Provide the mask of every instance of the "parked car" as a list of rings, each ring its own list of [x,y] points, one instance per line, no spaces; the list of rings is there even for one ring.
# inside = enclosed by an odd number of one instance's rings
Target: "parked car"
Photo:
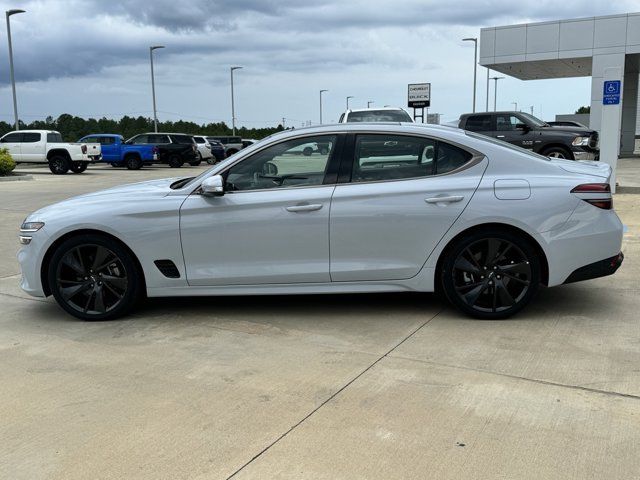
[[[141,168],[145,163],[150,164],[158,160],[158,148],[154,145],[130,145],[126,143],[121,135],[113,134],[92,134],[82,138],[77,142],[82,143],[98,143],[101,145],[102,157],[102,161],[117,167],[127,166],[125,167],[131,170],[136,170]]]
[[[226,158],[236,153],[244,148],[243,143],[241,137],[233,136],[210,136],[209,139],[212,139],[222,143],[225,149]]]
[[[183,134],[171,133],[147,133],[137,135],[126,141],[126,143],[132,145],[155,145],[158,149],[157,153],[159,162],[168,164],[171,168],[179,168],[185,163],[195,166],[199,165],[201,162],[197,155],[197,145],[192,136]]]
[[[207,136],[206,138],[210,145],[212,154],[213,154],[213,158],[208,160],[208,163],[213,165],[214,164],[225,159],[226,158],[226,154],[224,146],[222,143],[212,138]]]
[[[364,122],[404,122],[413,123],[412,117],[404,110],[400,108],[388,107],[383,108],[351,109],[344,112],[339,119],[339,123]]]
[[[577,160],[599,160],[598,132],[592,129],[575,127],[553,127],[532,115],[522,112],[504,111],[502,112],[493,112],[471,113],[461,115],[458,126],[460,128],[496,138],[550,157]]]
[[[206,161],[211,164],[210,160],[214,158],[214,156],[212,152],[211,145],[207,139],[206,136],[194,135],[193,138],[197,146],[198,151],[197,153],[198,157],[202,162],[202,160]]]
[[[258,141],[259,140],[251,139],[242,139],[242,144],[244,149],[245,148],[252,145]]]
[[[604,162],[578,162],[544,157],[485,136],[450,128],[409,124],[348,124],[282,132],[264,140],[260,149],[248,149],[194,177],[143,182],[69,199],[31,213],[21,226],[18,258],[22,272],[21,287],[32,296],[53,296],[65,312],[85,320],[99,320],[119,317],[130,311],[140,297],[216,295],[291,294],[442,290],[453,305],[470,316],[487,319],[505,318],[518,312],[534,298],[540,285],[553,286],[613,274],[621,264],[622,225],[613,208],[610,186],[611,168]],[[308,144],[328,144],[328,152],[306,156],[299,153]]]
[[[557,127],[575,127],[584,128],[588,129],[589,127],[579,122],[575,121],[547,121],[549,122],[545,122],[550,126]]]
[[[90,162],[100,161],[101,155],[101,147],[99,143],[89,143],[85,144],[64,142],[59,132],[50,130],[22,130],[8,133],[0,138],[0,148],[7,148],[16,163],[47,163],[52,174],[65,174],[70,170],[74,173],[83,173]]]

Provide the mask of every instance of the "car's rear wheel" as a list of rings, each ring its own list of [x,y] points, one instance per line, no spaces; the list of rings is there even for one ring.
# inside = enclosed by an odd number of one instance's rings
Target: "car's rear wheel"
[[[215,156],[211,156],[213,157],[207,158],[206,162],[210,165],[213,165],[217,163],[217,158]]]
[[[226,151],[226,157],[228,158],[234,154],[238,152],[238,150],[236,149],[228,149],[230,150]]]
[[[199,152],[198,151],[196,160],[190,162],[188,163],[192,166],[199,166],[203,160],[202,154]]]
[[[125,165],[127,169],[132,170],[137,170],[142,168],[143,164],[141,158],[136,155],[130,155],[125,158]]]
[[[81,173],[85,171],[87,169],[89,162],[71,162],[70,168],[73,173]]]
[[[65,156],[59,155],[54,155],[48,160],[50,170],[53,174],[57,175],[61,175],[65,174],[69,171],[70,167],[70,161]]]
[[[573,160],[574,158],[570,151],[564,148],[560,147],[551,147],[543,151],[543,155],[551,158],[568,159]]]
[[[184,163],[181,158],[177,155],[173,155],[169,157],[168,161],[168,165],[172,168],[178,168],[182,167],[183,163]]]
[[[58,304],[66,311],[72,315],[83,320],[108,320],[123,316],[131,310],[142,291],[142,277],[130,252],[118,242],[105,236],[89,234],[73,237],[63,242],[55,251],[49,264],[48,273],[48,282],[52,293]]]
[[[538,291],[541,276],[540,259],[535,249],[529,241],[509,232],[494,230],[475,233],[461,239],[448,250],[442,263],[441,274],[442,289],[450,302],[460,310],[470,316],[481,319],[504,319],[518,312],[528,304]]]

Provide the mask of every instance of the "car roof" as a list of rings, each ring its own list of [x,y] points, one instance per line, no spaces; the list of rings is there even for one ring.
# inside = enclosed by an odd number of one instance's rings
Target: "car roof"
[[[379,107],[377,108],[372,108],[350,109],[345,112],[357,112],[376,111],[396,111],[401,110],[405,112],[407,111],[400,107]]]

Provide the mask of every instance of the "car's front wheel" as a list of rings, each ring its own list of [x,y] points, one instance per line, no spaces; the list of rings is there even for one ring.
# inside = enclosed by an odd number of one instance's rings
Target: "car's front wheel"
[[[130,252],[118,242],[106,236],[89,234],[73,237],[60,244],[53,254],[48,269],[48,282],[52,293],[58,304],[66,311],[72,315],[83,320],[109,320],[125,315],[131,310],[142,293],[142,277]]]
[[[511,316],[526,306],[538,291],[541,276],[540,259],[535,249],[528,240],[509,232],[497,230],[487,230],[470,235],[461,239],[448,250],[441,267],[441,283],[443,291],[450,302],[460,310],[470,316],[481,319],[503,319]]]

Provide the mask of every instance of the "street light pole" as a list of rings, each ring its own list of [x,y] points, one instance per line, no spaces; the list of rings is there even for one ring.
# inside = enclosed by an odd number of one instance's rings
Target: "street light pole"
[[[511,102],[515,107],[515,111],[518,111],[518,103],[516,102]]]
[[[325,89],[321,89],[319,92],[319,115],[320,125],[324,124],[323,123],[322,112],[322,95],[323,93],[329,91]]]
[[[349,110],[349,99],[354,98],[354,96],[347,96],[346,99],[346,109]]]
[[[494,80],[494,112],[497,111],[497,84],[498,80],[506,78],[504,77],[491,77],[492,80]]]
[[[155,83],[154,74],[153,51],[157,49],[165,48],[166,47],[159,45],[149,47],[150,59],[151,72],[152,94],[153,105],[154,125],[154,132],[158,132],[157,108],[156,106]]]
[[[486,77],[486,107],[485,111],[489,113],[489,94],[490,74],[490,70],[491,69],[487,68]]]
[[[477,38],[473,37],[474,38],[464,38],[463,41],[472,41],[474,44],[474,70],[473,91],[473,112],[476,113],[476,99],[477,77],[477,46],[478,48]]]
[[[232,66],[230,68],[231,90],[231,96],[232,118],[232,133],[234,137],[236,134],[236,127],[235,123],[236,119],[235,112],[234,87],[234,71],[243,68],[242,66]]]
[[[367,104],[367,108],[370,108],[370,105],[375,102],[373,101],[368,101]]]
[[[17,109],[17,102],[13,60],[12,44],[10,26],[10,16],[15,14],[24,13],[26,10],[17,9],[13,9],[6,11],[6,22],[7,26],[8,46],[9,51],[10,71],[10,79],[12,84],[13,104],[15,124],[15,130],[19,130],[19,121]]]

